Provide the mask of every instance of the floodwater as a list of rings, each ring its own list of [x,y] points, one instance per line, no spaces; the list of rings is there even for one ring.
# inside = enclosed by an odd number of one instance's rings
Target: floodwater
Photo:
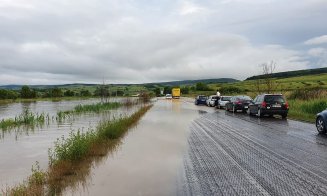
[[[214,112],[213,108],[194,106],[193,100],[181,98],[180,100],[171,100],[159,99],[140,121],[138,125],[127,134],[122,141],[122,145],[99,164],[91,170],[88,182],[73,188],[67,189],[64,195],[154,195],[158,196],[163,195],[176,195],[178,187],[178,182],[183,166],[183,158],[187,150],[187,139],[190,125],[192,120],[209,111]]]
[[[42,169],[46,169],[48,165],[48,149],[54,146],[56,139],[63,136],[67,137],[70,132],[79,130],[83,131],[87,131],[95,128],[101,120],[110,120],[111,118],[129,114],[136,109],[122,107],[117,109],[95,114],[90,113],[86,114],[76,115],[61,122],[51,120],[43,125],[32,128],[24,126],[7,130],[0,130],[0,190],[7,186],[11,186],[23,182],[31,173],[32,166],[38,161]],[[89,99],[87,100],[61,101],[59,102],[43,101],[39,101],[31,103],[20,103],[4,104],[0,105],[0,120],[10,118],[20,114],[23,110],[28,108],[31,112],[47,113],[51,116],[55,115],[58,111],[64,111],[72,109],[79,104],[87,104],[99,102],[99,99]],[[122,101],[122,99],[112,99],[109,101]]]

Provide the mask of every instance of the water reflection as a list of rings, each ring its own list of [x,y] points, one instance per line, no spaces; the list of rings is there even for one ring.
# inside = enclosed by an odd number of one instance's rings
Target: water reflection
[[[40,162],[41,169],[46,169],[48,165],[48,148],[53,147],[53,142],[58,138],[62,136],[67,137],[71,131],[94,129],[100,121],[106,121],[118,118],[122,116],[128,115],[136,110],[140,106],[134,106],[130,107],[122,107],[117,109],[99,113],[99,114],[90,113],[78,115],[73,115],[58,122],[53,116],[44,124],[40,124],[36,126],[25,126],[17,127],[3,131],[0,131],[0,155],[1,159],[0,164],[0,190],[5,185],[10,186],[22,182],[29,174],[30,176],[31,167],[36,161]],[[61,103],[45,102],[39,102],[35,103],[23,103],[15,104],[15,107],[19,107],[18,111],[24,108],[28,108],[34,111],[43,111],[52,107],[52,113],[56,114],[57,110],[53,108],[62,108]],[[63,109],[68,111],[70,106],[72,108],[77,104],[76,100],[74,103],[64,103],[67,107]],[[87,100],[85,104],[89,103],[91,100]]]

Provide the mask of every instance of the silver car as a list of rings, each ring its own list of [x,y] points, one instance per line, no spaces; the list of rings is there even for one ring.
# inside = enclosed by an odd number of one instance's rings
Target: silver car
[[[219,100],[218,99],[217,108],[219,109],[224,108],[227,102],[228,104],[229,100],[230,102],[231,96],[221,96]]]
[[[212,107],[214,107],[216,104],[216,100],[217,102],[218,96],[216,95],[213,95],[209,96],[209,97],[206,101],[206,105]]]

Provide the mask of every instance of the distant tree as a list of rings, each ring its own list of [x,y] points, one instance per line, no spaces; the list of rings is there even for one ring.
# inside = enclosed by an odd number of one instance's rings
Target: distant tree
[[[62,97],[63,95],[63,93],[61,89],[56,87],[57,88],[53,88],[51,91],[51,96],[54,97]]]
[[[164,89],[164,94],[171,94],[172,92],[172,87],[170,86],[165,86]]]
[[[189,88],[188,86],[185,86],[181,88],[181,93],[184,94],[188,94],[190,89]]]
[[[25,85],[23,87],[22,85],[21,92],[21,98],[35,98],[36,96],[37,95],[35,90],[31,90],[29,86]]]
[[[196,83],[196,90],[201,91],[207,91],[211,90],[207,85],[207,84],[201,82],[197,82],[199,83]]]
[[[87,97],[91,96],[91,94],[89,90],[82,90],[81,89],[80,94],[82,97]]]
[[[67,90],[64,92],[64,96],[70,97],[75,96],[75,92],[71,90]]]
[[[14,99],[18,98],[18,93],[14,91],[10,90],[2,89],[0,89],[0,99]]]
[[[160,88],[156,87],[158,88],[155,88],[154,92],[157,97],[160,96],[161,93],[160,90],[161,92]]]
[[[219,91],[222,95],[226,95],[237,94],[242,92],[242,89],[239,88],[234,86],[227,86],[225,87],[221,87],[219,90]]]
[[[278,83],[276,83],[276,79],[272,77],[276,68],[276,62],[272,61],[269,63],[264,63],[260,65],[259,65],[262,69],[262,73],[263,73],[260,79],[255,80],[254,83],[255,90],[260,94],[264,92],[270,94],[268,93],[272,93],[276,91],[278,87]]]

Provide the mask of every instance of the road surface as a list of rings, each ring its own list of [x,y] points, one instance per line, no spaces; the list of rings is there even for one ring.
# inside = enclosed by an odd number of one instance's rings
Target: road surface
[[[221,110],[203,115],[192,123],[189,138],[189,150],[185,160],[185,168],[183,184],[184,188],[179,195],[286,195],[292,195],[296,196],[303,195],[327,195],[327,140],[326,136],[317,134],[314,125],[290,120],[284,120],[276,118],[266,118],[260,119],[243,114],[235,114],[227,112]]]

